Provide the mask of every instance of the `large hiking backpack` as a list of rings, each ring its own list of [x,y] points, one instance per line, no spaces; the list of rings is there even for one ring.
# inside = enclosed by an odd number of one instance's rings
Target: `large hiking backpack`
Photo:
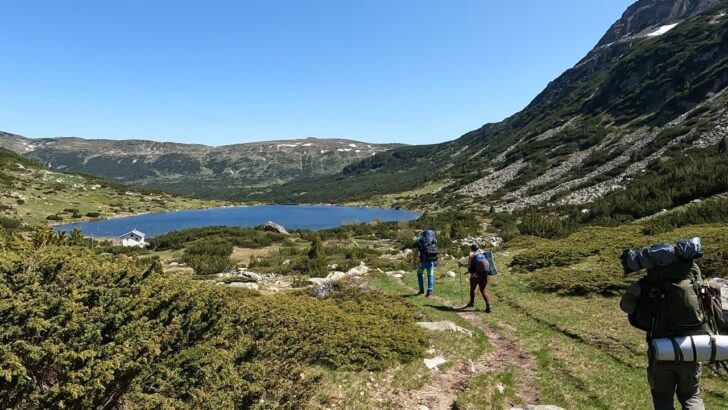
[[[490,273],[490,265],[485,253],[479,252],[472,255],[470,259],[470,266],[468,266],[468,272],[472,274],[482,275]]]
[[[432,229],[428,229],[423,231],[419,237],[418,244],[421,259],[425,261],[432,262],[437,261],[439,252],[436,238],[435,237],[435,233]]]
[[[629,322],[635,327],[647,332],[650,340],[656,338],[693,335],[711,333],[717,333],[718,329],[713,327],[712,310],[713,298],[704,283],[698,267],[691,261],[685,261],[680,263],[652,268],[644,277],[632,284],[620,302],[620,306],[628,315]]]

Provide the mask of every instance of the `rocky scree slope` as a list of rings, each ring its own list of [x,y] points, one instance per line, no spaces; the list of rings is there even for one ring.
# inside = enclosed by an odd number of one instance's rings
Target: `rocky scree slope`
[[[322,139],[312,138],[239,144],[215,147],[196,144],[186,144],[140,140],[97,140],[77,138],[54,138],[32,139],[6,133],[0,133],[0,147],[4,147],[43,164],[49,169],[59,171],[77,171],[119,181],[145,185],[170,191],[203,196],[224,196],[225,189],[230,186],[263,186],[273,183],[279,183],[302,177],[320,176],[339,172],[349,164],[401,144],[372,144],[343,139]]]
[[[552,82],[523,110],[499,123],[487,124],[452,141],[434,145],[401,147],[377,154],[348,166],[338,175],[298,180],[250,196],[280,201],[313,202],[372,198],[383,194],[396,195],[426,185],[437,185],[438,189],[416,198],[403,196],[394,205],[423,207],[427,204],[467,206],[476,205],[494,206],[500,209],[515,209],[558,202],[585,203],[627,185],[651,161],[658,159],[668,150],[706,149],[718,143],[726,134],[728,113],[728,0],[640,0],[630,7],[583,59]],[[342,188],[333,193],[327,188],[333,184]]]

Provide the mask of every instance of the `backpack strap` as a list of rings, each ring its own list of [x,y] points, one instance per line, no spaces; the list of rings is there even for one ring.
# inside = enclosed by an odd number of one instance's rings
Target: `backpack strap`
[[[691,335],[690,339],[692,347],[693,355],[693,362],[697,362],[697,352],[695,342],[693,337]]]
[[[717,349],[716,340],[715,336],[711,335],[710,338],[711,353],[710,362],[714,362],[717,354]]]
[[[675,338],[670,338],[673,347],[674,353],[675,362],[684,362],[684,355]]]

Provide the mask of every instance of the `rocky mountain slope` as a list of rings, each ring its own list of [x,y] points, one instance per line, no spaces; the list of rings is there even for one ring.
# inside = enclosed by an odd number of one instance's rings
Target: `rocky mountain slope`
[[[229,186],[260,186],[288,181],[297,178],[332,174],[340,171],[347,165],[400,144],[371,144],[343,139],[308,139],[261,142],[214,147],[196,144],[185,144],[139,140],[95,140],[76,138],[55,138],[33,139],[6,133],[0,133],[0,147],[4,147],[44,164],[47,168],[58,171],[76,171],[124,182],[131,182],[172,191],[214,196],[217,189],[224,190]],[[206,191],[199,190],[203,185]]]
[[[339,199],[377,201],[395,206],[425,206],[429,204],[461,206],[478,205],[508,210],[551,204],[584,204],[624,188],[642,177],[651,164],[689,152],[698,157],[706,149],[713,155],[716,146],[728,132],[728,0],[640,0],[633,4],[583,59],[552,82],[523,110],[499,123],[485,125],[453,141],[429,146],[407,146],[380,153],[348,166],[339,175],[295,181],[251,196],[284,201],[331,201]],[[333,184],[343,187],[334,194],[326,190]],[[423,185],[431,188],[422,192]]]

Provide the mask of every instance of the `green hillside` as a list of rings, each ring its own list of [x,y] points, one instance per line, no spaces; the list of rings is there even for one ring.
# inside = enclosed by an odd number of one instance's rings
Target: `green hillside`
[[[44,169],[39,165],[4,148],[0,148],[0,186],[2,193],[0,200],[0,216],[6,228],[16,228],[24,224],[31,225],[115,217],[146,212],[159,212],[171,210],[200,208],[226,205],[223,201],[193,199],[156,191],[123,185],[97,177],[83,174],[54,172]]]

